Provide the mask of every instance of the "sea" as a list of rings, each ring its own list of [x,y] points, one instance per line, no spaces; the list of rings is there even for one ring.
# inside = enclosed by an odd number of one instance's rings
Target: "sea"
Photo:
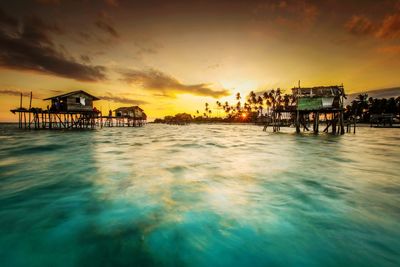
[[[119,127],[90,130],[20,130],[16,124],[0,124],[0,267],[83,266],[312,266],[354,266],[373,267],[400,266],[400,129],[378,129],[360,126],[355,133],[338,136],[327,134],[295,133],[294,128],[284,128],[280,133],[264,132],[260,126],[235,124],[193,124],[185,126],[150,124],[140,127]]]

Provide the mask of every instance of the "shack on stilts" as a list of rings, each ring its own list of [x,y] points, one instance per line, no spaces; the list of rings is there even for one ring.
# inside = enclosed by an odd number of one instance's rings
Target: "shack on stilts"
[[[97,127],[118,126],[126,126],[126,123],[113,123],[113,116],[102,116],[101,112],[93,106],[93,102],[100,99],[82,90],[80,90],[44,99],[52,103],[45,109],[32,107],[32,92],[30,95],[30,99],[29,108],[22,107],[22,94],[21,92],[20,105],[19,107],[10,111],[19,116],[18,122],[19,128],[28,129],[71,129],[75,128],[80,129],[93,129]],[[127,125],[128,126],[142,126],[146,119],[145,115],[142,109],[138,108],[143,112],[139,122],[134,117],[133,121],[129,121]],[[111,123],[104,123],[103,118],[106,122],[111,119]]]
[[[268,126],[272,126],[274,132],[280,131],[280,127],[294,126],[297,134],[302,131],[310,131],[317,133],[321,131],[326,133],[330,132],[333,134],[345,134],[345,123],[347,127],[347,132],[349,132],[353,122],[345,121],[344,114],[344,102],[345,94],[343,85],[339,86],[322,86],[305,88],[299,87],[292,88],[292,95],[288,96],[292,101],[285,101],[284,105],[277,105],[273,108],[270,119],[263,129],[266,130]],[[323,130],[319,127],[323,125]],[[354,133],[355,131],[355,122],[354,124]]]
[[[99,100],[98,98],[84,91],[80,90],[44,99],[45,100],[50,100],[51,104],[47,106],[47,109],[37,108],[32,108],[32,92],[30,96],[30,103],[28,109],[22,107],[22,95],[21,93],[20,108],[11,110],[12,113],[19,113],[19,128],[30,129],[58,129],[81,128],[95,128],[96,124],[96,120],[99,116],[99,111],[93,108],[93,101]]]
[[[145,114],[143,109],[142,109],[138,106],[133,106],[129,107],[120,107],[114,110],[114,117],[111,110],[109,112],[109,116],[103,117],[104,121],[104,126],[105,126],[114,127],[112,126],[121,127],[135,127],[142,126],[146,123],[147,119],[147,115]]]

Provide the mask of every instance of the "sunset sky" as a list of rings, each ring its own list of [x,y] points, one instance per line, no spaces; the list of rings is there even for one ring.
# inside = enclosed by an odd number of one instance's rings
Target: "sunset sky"
[[[207,102],[214,105],[216,101],[233,101],[232,95],[239,91],[244,96],[252,90],[258,91],[276,88],[291,89],[300,79],[303,86],[344,84],[347,93],[400,86],[400,1],[396,0],[325,0],[238,1],[232,0],[175,1],[81,0],[0,0],[0,121],[15,121],[18,117],[8,111],[19,105],[19,92],[27,93],[33,92],[33,107],[45,107],[47,103],[43,98],[75,90],[84,90],[103,99],[94,105],[104,113],[119,106],[141,105],[151,119],[185,111],[193,114]],[[24,97],[24,106],[28,105],[29,98]]]

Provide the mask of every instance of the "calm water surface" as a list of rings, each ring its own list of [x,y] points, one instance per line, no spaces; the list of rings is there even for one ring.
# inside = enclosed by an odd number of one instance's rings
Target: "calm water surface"
[[[196,125],[184,126],[148,125],[142,128],[113,128],[89,131],[18,131],[15,125],[0,125],[0,266],[23,266],[400,266],[400,130],[360,128],[356,135],[335,136],[325,135],[295,135],[292,128],[280,134],[264,133],[260,127],[250,125]]]

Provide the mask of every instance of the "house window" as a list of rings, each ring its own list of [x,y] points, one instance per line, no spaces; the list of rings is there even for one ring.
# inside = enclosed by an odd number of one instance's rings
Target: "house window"
[[[76,99],[76,103],[79,104],[80,102],[80,98],[78,96]]]

